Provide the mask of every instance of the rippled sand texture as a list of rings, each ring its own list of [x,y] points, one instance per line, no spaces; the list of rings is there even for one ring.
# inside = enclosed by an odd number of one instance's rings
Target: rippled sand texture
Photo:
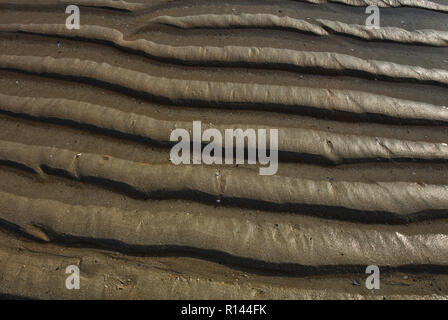
[[[442,299],[448,298],[448,10],[448,1],[380,0],[382,29],[365,28],[365,7],[378,1],[358,0],[244,0],[116,1],[0,0],[0,298],[123,299]],[[170,161],[170,134],[176,127],[192,131],[192,121],[201,119],[203,129],[215,128],[223,134],[227,128],[279,129],[279,172],[273,176],[259,176],[259,165],[173,165]],[[66,30],[65,6],[76,3],[81,9],[81,30]],[[365,284],[367,265],[381,266],[381,290],[367,290]],[[66,290],[66,266],[78,265],[81,272],[81,290]]]

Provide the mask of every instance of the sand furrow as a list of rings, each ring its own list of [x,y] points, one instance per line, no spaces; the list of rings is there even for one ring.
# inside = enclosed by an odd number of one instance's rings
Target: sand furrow
[[[303,20],[291,18],[286,16],[282,17],[271,14],[247,14],[243,13],[238,15],[230,15],[208,14],[193,16],[183,16],[179,17],[167,16],[158,16],[150,20],[149,22],[174,26],[185,29],[196,28],[228,28],[239,27],[262,28],[272,28],[291,29],[299,31],[312,33],[318,35],[326,35],[329,33],[319,26]]]
[[[134,190],[139,193],[150,197],[154,194],[164,193],[173,194],[185,192],[193,192],[217,198],[240,199],[270,203],[279,205],[286,204],[338,207],[348,210],[359,210],[360,215],[364,214],[368,215],[370,211],[377,213],[391,213],[391,219],[398,215],[404,216],[426,212],[438,212],[443,214],[448,208],[448,185],[428,185],[404,182],[377,182],[371,183],[313,180],[280,176],[261,176],[256,172],[247,170],[218,169],[202,166],[182,166],[138,163],[111,157],[84,153],[56,148],[35,146],[5,141],[0,141],[0,160],[6,161],[33,169],[43,175],[42,168],[47,168],[65,173],[77,179],[90,178],[107,183],[111,183]]]
[[[145,93],[151,96],[169,100],[171,102],[219,104],[259,104],[293,106],[299,108],[303,106],[329,110],[337,110],[358,113],[373,113],[405,119],[426,119],[446,121],[448,110],[446,106],[437,106],[421,102],[410,101],[362,92],[349,90],[326,89],[303,87],[221,82],[172,79],[155,76],[110,65],[106,63],[100,63],[76,59],[61,59],[26,56],[0,55],[0,69],[9,69],[40,74],[49,74],[93,80],[131,90],[137,93]]]
[[[95,0],[0,0],[2,22],[0,33],[0,297],[115,299],[259,299],[383,298],[446,299],[448,287],[448,109],[446,101],[448,32],[443,24],[448,5],[440,0],[277,0],[273,1]],[[368,290],[364,284],[367,265],[380,266],[381,290]],[[64,286],[68,264],[80,267],[81,290],[67,290]],[[375,4],[381,8],[381,29],[369,29],[362,24],[369,15],[364,7]],[[68,30],[65,25],[67,5],[80,6],[81,29]],[[182,133],[183,149],[174,141]],[[255,131],[254,139],[243,139]]]
[[[424,0],[297,0],[316,4],[331,3],[338,3],[353,6],[362,6],[360,7],[375,5],[382,8],[386,8],[393,7],[393,8],[400,7],[411,7],[431,10],[444,12],[448,12],[448,5],[440,4],[432,1]]]
[[[134,250],[151,252],[152,248],[162,247],[182,249],[194,248],[209,256],[216,252],[232,255],[249,266],[266,263],[271,264],[272,268],[282,268],[281,264],[292,264],[308,266],[369,265],[373,263],[382,266],[425,265],[448,265],[448,233],[440,234],[419,234],[405,235],[406,227],[384,227],[380,232],[374,229],[360,230],[356,224],[347,223],[339,226],[304,226],[286,223],[275,226],[276,219],[259,221],[253,216],[244,214],[240,217],[233,217],[206,215],[193,212],[156,212],[151,210],[140,212],[125,211],[108,207],[69,205],[55,200],[33,199],[0,192],[0,219],[17,226],[34,237],[47,241],[60,235],[89,240],[93,243],[100,243],[105,239],[129,246],[134,246]]]
[[[205,64],[222,64],[226,65],[238,64],[275,67],[281,66],[295,69],[300,68],[313,68],[333,72],[361,72],[371,76],[378,76],[400,80],[404,79],[408,80],[426,82],[433,82],[443,85],[448,85],[448,71],[444,69],[429,69],[418,66],[403,65],[391,62],[359,58],[351,55],[329,52],[314,52],[264,47],[253,47],[231,46],[220,47],[206,46],[188,46],[180,47],[160,44],[144,39],[130,41],[124,40],[123,35],[119,30],[97,26],[85,26],[78,30],[68,30],[65,25],[51,24],[30,24],[26,25],[16,24],[5,24],[0,26],[0,31],[9,32],[27,32],[39,34],[71,37],[110,42],[125,48],[143,52],[153,57],[186,63]]]
[[[405,29],[396,27],[382,27],[378,29],[367,28],[365,26],[353,24],[347,24],[342,22],[320,19],[316,20],[323,26],[329,29],[333,32],[356,37],[367,40],[384,40],[402,43],[411,43],[445,47],[448,46],[448,31],[432,30],[421,30],[409,31]]]
[[[379,158],[386,159],[399,159],[448,160],[448,147],[446,143],[434,143],[393,139],[380,137],[381,133],[376,137],[332,133],[324,131],[298,128],[282,128],[259,125],[235,124],[221,125],[204,123],[202,129],[217,129],[224,138],[226,129],[239,129],[246,130],[250,128],[257,130],[262,129],[279,129],[278,150],[299,154],[318,155],[330,162],[337,163],[371,160],[375,161]],[[27,115],[37,118],[48,118],[69,121],[98,128],[161,142],[169,142],[171,132],[177,128],[187,129],[192,137],[193,123],[184,121],[168,121],[118,110],[94,104],[64,99],[55,99],[9,96],[0,93],[0,110],[10,113]],[[221,148],[226,147],[219,141],[215,144]],[[266,145],[271,145],[269,136]]]
[[[103,8],[111,9],[116,10],[121,10],[131,12],[146,8],[148,6],[143,3],[134,3],[121,0],[35,0],[28,3],[19,3],[23,5],[29,4],[34,6],[39,5],[64,5],[68,6],[71,5],[75,5],[84,7]],[[17,3],[11,2],[6,2],[6,4],[11,4],[13,5]]]
[[[444,12],[448,12],[448,5],[440,4],[432,1],[424,0],[292,0],[295,1],[300,1],[314,4],[337,3],[353,6],[362,6],[360,7],[375,5],[382,8],[411,7],[437,11]],[[71,1],[65,0],[37,0],[32,3],[45,4],[59,4],[70,5],[68,4],[80,5],[90,7],[100,7],[125,10],[137,12],[143,9],[149,8],[152,4],[148,4],[136,2],[129,2],[121,0],[75,0]]]
[[[49,244],[41,244],[15,239],[10,235],[0,232],[0,277],[2,281],[2,292],[9,295],[40,299],[171,299],[174,293],[178,299],[357,299],[446,299],[445,295],[432,291],[425,287],[418,293],[413,292],[406,283],[396,286],[400,279],[400,274],[388,275],[394,282],[384,281],[381,292],[376,294],[366,290],[361,290],[351,285],[352,277],[365,277],[361,274],[344,276],[339,274],[331,277],[321,277],[309,278],[261,276],[240,272],[217,264],[190,258],[172,258],[134,257],[85,248],[70,248]],[[64,269],[71,264],[80,267],[82,277],[80,290],[66,290],[65,283],[67,276]],[[410,276],[424,283],[429,279],[438,286],[446,281],[446,276]],[[47,290],[36,290],[36,288],[50,288]]]
[[[279,16],[272,14],[249,14],[243,13],[238,15],[218,14],[208,14],[193,16],[182,16],[178,17],[168,16],[159,16],[150,20],[151,23],[156,23],[174,26],[180,28],[188,29],[195,28],[235,28],[239,27],[258,28],[277,28],[307,32],[322,36],[330,34],[324,29],[329,29],[331,32],[346,35],[357,37],[366,40],[384,40],[402,43],[415,43],[443,47],[448,46],[448,32],[436,30],[421,30],[409,31],[403,28],[391,27],[382,27],[378,29],[367,28],[366,26],[353,24],[347,24],[342,22],[322,19],[315,20],[318,23],[311,23],[305,20],[292,18],[287,16]]]

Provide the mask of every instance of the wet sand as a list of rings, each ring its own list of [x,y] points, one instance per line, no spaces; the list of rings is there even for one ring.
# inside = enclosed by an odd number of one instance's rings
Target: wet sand
[[[381,7],[381,30],[369,30],[364,27],[366,1],[258,1],[240,0],[210,1],[57,1],[53,0],[25,1],[0,0],[0,295],[16,298],[62,299],[446,299],[448,295],[448,90],[448,30],[446,24],[448,5],[445,1],[392,1],[393,7]],[[259,176],[259,165],[173,165],[170,161],[170,132],[176,128],[191,129],[193,120],[222,132],[229,128],[278,128],[280,162],[276,176]],[[76,3],[81,9],[81,30],[66,30],[65,6]],[[81,270],[81,290],[65,289],[65,267],[76,264]],[[366,266],[379,265],[381,272],[380,290],[365,289]]]

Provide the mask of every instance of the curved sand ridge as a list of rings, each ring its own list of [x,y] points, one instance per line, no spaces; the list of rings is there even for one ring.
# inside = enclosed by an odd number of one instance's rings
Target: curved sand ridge
[[[384,8],[395,7],[411,7],[431,10],[443,12],[448,12],[448,5],[440,4],[432,1],[424,0],[292,0],[295,1],[300,1],[314,4],[337,3],[353,6],[361,6],[361,7],[373,5]],[[42,0],[35,0],[33,4],[61,4],[68,5],[72,4],[76,5],[92,7],[99,7],[137,12],[142,9],[149,8],[152,4],[129,2],[121,0]]]
[[[432,30],[421,30],[409,31],[402,28],[394,27],[382,27],[378,29],[370,29],[362,25],[348,24],[342,22],[320,19],[316,20],[323,26],[336,33],[348,35],[368,40],[384,40],[405,43],[413,43],[444,47],[448,45],[448,31]]]
[[[113,257],[107,252],[82,248],[65,247],[48,243],[44,244],[15,239],[0,231],[0,268],[2,272],[2,293],[22,297],[38,299],[109,299],[113,298],[128,299],[169,299],[173,297],[173,291],[179,299],[325,299],[446,299],[446,295],[426,290],[416,293],[410,290],[396,291],[396,286],[383,283],[381,293],[376,295],[358,290],[352,285],[344,286],[345,282],[349,282],[349,276],[339,275],[333,278],[312,278],[312,286],[307,285],[307,280],[295,277],[283,278],[242,273],[220,265],[201,260],[177,257],[169,258],[123,256]],[[67,290],[64,285],[67,276],[62,265],[81,265],[84,271],[81,290]],[[431,275],[431,280],[441,284],[446,280],[446,276]],[[28,281],[16,281],[17,272]],[[38,290],[34,288],[51,288],[51,290]],[[394,278],[399,279],[400,274],[396,274]]]
[[[242,124],[222,125],[215,125],[203,124],[203,130],[211,128],[219,129],[223,137],[226,129],[279,129],[278,147],[279,151],[286,151],[300,154],[319,155],[334,163],[381,158],[388,159],[409,159],[448,160],[448,145],[444,143],[434,143],[365,136],[332,133],[324,131],[298,128],[275,128],[267,126]],[[166,121],[132,113],[123,112],[115,109],[93,104],[65,99],[53,99],[11,96],[0,94],[0,110],[17,114],[24,114],[38,118],[48,118],[72,121],[76,123],[90,125],[95,127],[163,142],[169,141],[170,133],[176,128],[184,128],[192,132],[192,122],[180,121]],[[266,145],[270,145],[269,136]]]
[[[179,17],[167,16],[158,16],[148,21],[151,23],[156,23],[174,26],[185,29],[196,28],[220,28],[243,27],[270,28],[277,28],[292,29],[300,31],[312,33],[318,35],[328,35],[328,32],[320,26],[310,23],[304,20],[292,18],[286,16],[282,17],[271,14],[249,14],[243,13],[238,15],[222,14],[224,15],[214,14],[208,14],[193,16],[183,16]]]
[[[295,4],[287,0],[271,1],[194,2],[156,0],[150,2],[37,0],[28,7],[22,1],[0,0],[0,7],[4,7],[0,61],[0,297],[123,299],[233,299],[405,298],[446,299],[448,291],[448,156],[445,57],[446,33],[439,30],[444,14],[415,9],[385,9],[392,19],[394,13],[426,30],[385,29],[371,30],[350,23],[365,10],[341,5]],[[224,129],[279,129],[280,162],[275,176],[259,176],[261,165],[171,165],[169,136],[176,127],[192,131],[193,119],[202,121],[202,130],[215,128],[223,135]],[[81,7],[81,30],[65,30],[65,25],[25,24],[31,22],[64,23],[63,5],[76,4]],[[78,265],[81,270],[81,290],[65,290],[66,265]],[[366,265],[381,267],[381,290],[365,290]],[[163,26],[164,18],[184,28],[205,26],[205,30],[184,31]],[[307,21],[277,15],[304,8]],[[379,6],[403,6],[417,3],[384,1]],[[354,53],[337,54],[342,47],[347,40]],[[153,33],[137,38],[142,26]],[[368,1],[345,1],[352,5],[367,5]],[[266,28],[312,33],[274,32]],[[329,9],[328,20],[316,20]],[[224,14],[246,10],[255,14]],[[223,31],[206,28],[229,28]],[[89,40],[97,43],[83,46]]]
[[[58,59],[47,57],[0,55],[0,69],[12,69],[41,74],[53,74],[95,80],[140,92],[167,99],[173,102],[180,101],[190,101],[212,103],[228,103],[265,104],[291,106],[303,106],[329,110],[337,110],[358,113],[374,113],[406,119],[417,119],[446,120],[448,109],[444,106],[435,106],[430,104],[399,99],[358,91],[301,87],[223,82],[199,81],[163,78],[102,63],[66,58]]]
[[[121,0],[34,0],[31,2],[22,4],[29,5],[64,5],[68,6],[71,5],[75,5],[85,7],[103,8],[116,10],[120,10],[132,12],[149,7],[143,3],[134,3]]]
[[[80,154],[74,151],[49,147],[43,147],[5,141],[0,141],[0,160],[22,165],[42,174],[42,166],[65,172],[75,178],[92,177],[105,181],[110,181],[131,187],[135,191],[148,196],[161,192],[176,192],[191,191],[216,197],[246,199],[277,204],[314,205],[336,207],[367,211],[358,213],[369,215],[368,211],[387,212],[397,215],[407,215],[437,210],[448,210],[448,185],[422,185],[417,183],[399,182],[382,182],[368,183],[336,181],[338,182],[313,180],[280,176],[261,176],[251,171],[237,171],[230,169],[217,169],[208,167],[182,166],[138,163],[107,156],[84,153]]]
[[[287,16],[279,16],[271,14],[207,14],[192,16],[183,16],[179,17],[167,16],[159,16],[150,20],[150,22],[168,25],[186,29],[197,28],[231,28],[240,27],[263,28],[275,28],[290,29],[299,31],[312,33],[317,35],[324,36],[329,34],[325,29],[335,33],[357,37],[366,40],[384,40],[402,43],[416,43],[434,46],[439,46],[443,47],[448,46],[448,32],[436,30],[421,30],[409,31],[402,28],[392,27],[382,27],[379,29],[370,29],[362,25],[352,24],[348,24],[341,22],[322,19],[317,19],[315,23],[311,23],[305,20],[292,18]]]
[[[51,24],[31,24],[27,25],[15,24],[0,25],[0,31],[11,32],[26,32],[49,35],[74,37],[111,42],[122,47],[143,52],[154,57],[173,60],[187,63],[208,64],[212,63],[227,64],[265,65],[272,66],[286,66],[290,68],[315,68],[335,72],[362,72],[374,76],[381,76],[396,79],[407,79],[416,81],[433,82],[448,85],[448,71],[443,69],[429,69],[417,66],[403,65],[386,61],[370,60],[344,54],[329,52],[313,52],[264,47],[248,47],[232,46],[218,47],[206,46],[202,47],[194,46],[177,47],[168,45],[164,45],[142,39],[131,41],[124,40],[121,32],[117,30],[98,26],[84,26],[79,30],[67,30],[65,25]]]
[[[299,226],[293,222],[280,224],[276,229],[273,217],[257,220],[253,215],[243,214],[239,218],[203,214],[192,212],[155,212],[151,210],[136,212],[107,207],[71,205],[52,200],[27,198],[0,191],[0,218],[18,226],[23,230],[44,241],[50,241],[44,230],[49,229],[54,234],[92,239],[92,242],[101,242],[101,239],[113,239],[126,245],[137,246],[150,251],[151,247],[165,246],[200,249],[206,252],[222,252],[244,259],[259,261],[276,265],[280,269],[282,264],[295,264],[305,266],[326,266],[376,264],[384,266],[421,265],[448,265],[448,233],[422,233],[406,235],[406,226],[386,226],[380,231],[373,229],[359,228],[359,225],[348,223],[338,226],[325,225]],[[32,226],[42,226],[38,230]]]
[[[441,4],[434,2],[426,0],[297,0],[316,4],[331,3],[338,3],[347,5],[352,6],[361,6],[361,7],[373,5],[384,8],[393,7],[411,7],[432,10],[444,12],[448,12],[448,5]]]

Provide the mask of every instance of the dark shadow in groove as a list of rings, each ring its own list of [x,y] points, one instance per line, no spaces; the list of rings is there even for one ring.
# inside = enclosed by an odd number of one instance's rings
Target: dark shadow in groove
[[[293,263],[276,263],[263,261],[250,258],[235,256],[219,250],[211,250],[185,246],[169,245],[131,245],[121,241],[113,239],[101,239],[82,237],[76,237],[64,234],[59,234],[43,226],[39,226],[51,240],[51,243],[58,245],[75,248],[83,248],[103,250],[118,252],[130,256],[153,257],[189,257],[207,261],[223,265],[241,271],[266,276],[274,276],[297,277],[316,275],[329,275],[340,274],[365,273],[365,269],[366,265],[330,265],[310,266]],[[406,272],[417,273],[448,274],[448,266],[427,264],[429,265],[405,265],[397,267],[381,266],[381,272]],[[6,224],[4,220],[0,219],[0,228],[10,233],[14,233],[21,232],[18,226],[10,223]]]
[[[254,26],[238,25],[222,27],[216,26],[196,26],[184,28],[174,25],[175,24],[153,22],[136,29],[132,35],[138,35],[142,33],[149,33],[155,31],[161,31],[160,27],[167,28],[161,32],[170,34],[170,36],[179,35],[179,32],[183,32],[183,36],[189,36],[188,32],[200,31],[225,32],[236,32],[241,30],[246,31],[261,31],[268,30],[286,32],[300,35],[304,35],[314,37],[318,39],[324,39],[332,36],[339,37],[345,37],[360,42],[360,46],[364,43],[386,43],[398,46],[409,46],[425,48],[443,49],[444,47],[428,43],[414,42],[401,42],[396,40],[386,39],[367,39],[339,31],[335,31],[330,27],[316,23],[315,26],[325,29],[328,33],[328,35],[320,35],[310,31],[302,30],[291,27],[269,26]],[[264,66],[254,67],[255,68],[264,68]],[[93,40],[81,39],[87,41],[91,41]],[[301,68],[299,67],[290,67],[293,68]],[[153,59],[161,59],[156,57]],[[143,52],[140,53],[148,55]],[[379,78],[376,75],[375,78]]]
[[[51,4],[36,4],[28,3],[30,4],[22,3],[0,3],[0,10],[30,11],[42,12],[42,11],[64,13],[68,5],[61,4],[57,3]],[[80,4],[75,4],[81,9],[87,9],[92,12],[90,14],[94,13],[99,14],[120,14],[133,15],[131,10],[116,8],[104,6],[92,6]]]
[[[212,206],[217,207],[217,199],[221,200],[219,206],[240,208],[281,213],[297,213],[309,216],[317,217],[323,219],[349,221],[367,224],[405,224],[413,222],[443,219],[448,218],[448,209],[422,211],[402,216],[391,212],[375,211],[366,211],[334,206],[318,205],[314,205],[299,203],[276,203],[259,200],[243,198],[229,198],[213,195],[195,190],[156,191],[148,193],[138,190],[128,184],[118,181],[114,181],[101,177],[83,176],[78,180],[102,187],[112,191],[125,194],[135,199],[144,200],[148,199],[159,200],[170,200],[177,199],[201,203]],[[41,165],[41,169],[46,173],[50,175],[55,175],[79,181],[73,177],[65,170],[52,168],[46,165]],[[35,173],[34,170],[23,165],[12,161],[0,161],[0,165],[5,165]]]
[[[2,230],[7,234],[13,235],[19,238],[20,239],[24,239],[34,241],[42,244],[46,242],[28,233],[19,226],[15,224],[1,218],[0,219],[0,229],[4,229]]]
[[[8,111],[0,110],[0,114],[17,118],[21,118],[34,121],[40,121],[58,125],[69,126],[76,129],[85,130],[100,134],[103,134],[119,138],[131,140],[142,144],[162,148],[170,148],[176,144],[176,142],[156,140],[146,137],[125,133],[111,129],[103,128],[88,124],[78,122],[66,119],[47,117],[37,117],[23,113],[15,113]],[[306,163],[314,165],[319,165],[329,167],[335,167],[340,165],[349,164],[376,163],[391,163],[395,162],[412,163],[448,163],[448,159],[429,159],[407,158],[395,158],[391,159],[385,158],[370,158],[348,159],[344,159],[336,163],[320,155],[293,152],[278,150],[278,158],[280,162],[297,163]],[[248,149],[247,147],[244,149],[245,159],[247,159]],[[222,147],[222,155],[225,155],[226,149]],[[236,147],[233,150],[234,159],[236,154]],[[202,149],[208,144],[202,142]],[[193,142],[191,142],[190,148],[193,149]],[[254,151],[258,153],[258,148]],[[266,150],[270,153],[270,149]]]
[[[439,49],[443,49],[445,47],[441,47],[437,45],[428,44],[416,42],[400,42],[396,40],[384,39],[366,39],[349,34],[342,32],[336,31],[329,27],[322,25],[320,26],[325,29],[328,32],[333,35],[350,38],[350,39],[363,42],[374,43],[386,43],[393,44],[398,46],[402,45],[403,46],[409,46],[427,48]]]
[[[303,163],[315,165],[325,166],[330,168],[348,164],[379,163],[429,163],[443,164],[448,163],[448,159],[430,159],[408,158],[370,158],[344,159],[337,163],[320,155],[293,152],[278,150],[278,161],[288,163]],[[8,111],[0,110],[0,114],[16,118],[21,118],[34,121],[40,121],[58,125],[68,126],[82,130],[87,130],[92,132],[130,140],[146,145],[161,148],[172,148],[177,142],[155,140],[150,138],[126,133],[110,129],[98,127],[93,125],[87,124],[65,119],[42,117],[37,117],[22,113],[15,113]],[[247,159],[248,147],[244,148],[245,159]],[[202,143],[201,151],[208,144]],[[226,149],[222,148],[222,155],[225,155]],[[234,160],[236,153],[236,147],[233,150]],[[30,171],[28,167],[23,166],[22,169]],[[193,151],[193,142],[191,142],[190,147]],[[268,154],[270,154],[270,149],[267,149]],[[1,164],[8,161],[0,161]],[[258,153],[258,148],[254,151]]]
[[[63,119],[51,117],[38,117],[24,113],[16,113],[4,110],[0,110],[0,114],[3,114],[15,118],[20,118],[33,121],[39,121],[57,125],[68,126],[77,129],[81,130],[85,130],[104,135],[114,136],[120,138],[126,139],[141,143],[145,145],[150,145],[155,147],[164,148],[172,147],[175,143],[167,141],[162,141],[156,140],[146,137],[125,133],[111,129],[98,127],[93,125],[78,122],[68,119]]]
[[[346,221],[367,224],[383,224],[398,225],[421,221],[430,221],[448,218],[448,209],[436,210],[430,210],[409,214],[403,216],[389,212],[375,211],[365,211],[341,207],[321,205],[315,205],[296,203],[276,203],[258,200],[243,198],[233,198],[217,197],[213,195],[194,190],[156,191],[150,193],[146,193],[136,189],[128,184],[99,177],[84,176],[77,180],[64,170],[51,168],[42,164],[41,168],[45,173],[91,184],[116,192],[124,194],[138,200],[171,200],[176,199],[188,201],[193,201],[215,207],[218,207],[217,200],[221,200],[219,206],[283,213],[292,213],[321,218],[322,219]],[[0,165],[8,165],[22,170],[24,166],[10,161],[1,161]],[[31,169],[25,167],[28,172]]]
[[[10,71],[24,74],[66,80],[73,82],[81,81],[93,86],[99,86],[109,90],[118,92],[152,102],[173,106],[181,105],[191,107],[195,107],[227,109],[232,109],[237,110],[242,109],[246,110],[267,111],[277,113],[288,113],[328,120],[332,120],[353,123],[363,122],[404,125],[443,126],[448,126],[448,122],[435,120],[415,119],[396,118],[384,115],[368,113],[359,114],[342,111],[321,109],[313,107],[298,105],[269,104],[255,103],[241,103],[217,102],[198,100],[184,100],[178,99],[174,100],[164,97],[155,95],[102,81],[84,77],[68,76],[58,74],[30,72],[12,68],[2,68],[2,70]]]
[[[136,34],[153,31],[155,26],[161,26],[174,29],[172,30],[183,31],[194,30],[205,31],[209,30],[214,31],[226,31],[241,30],[254,31],[258,30],[262,31],[265,30],[282,31],[289,32],[300,35],[306,35],[310,36],[323,37],[310,31],[302,30],[291,27],[269,26],[254,26],[238,25],[227,27],[215,27],[211,26],[184,28],[169,24],[163,23],[159,23],[155,22],[155,23],[142,26],[134,31],[134,34]],[[146,53],[140,52],[142,53],[147,55]]]
[[[367,224],[383,224],[398,225],[421,221],[444,219],[448,218],[448,209],[438,210],[431,210],[419,212],[402,216],[394,213],[382,211],[366,211],[335,206],[302,204],[298,203],[284,203],[280,204],[259,200],[240,198],[222,198],[220,203],[224,206],[261,210],[275,212],[299,213],[303,215],[325,219],[346,221]]]
[[[170,0],[172,1],[163,2],[156,5],[152,5],[148,8],[144,8],[134,12],[138,15],[143,15],[156,12],[163,9],[167,10],[172,9],[178,9],[196,7],[220,6],[225,5],[225,6],[232,5],[252,6],[255,4],[260,4],[260,0],[221,0],[217,1],[209,0]],[[262,0],[262,5],[269,5],[275,8],[282,8],[279,3],[279,1],[273,0]],[[289,3],[289,0],[282,3],[282,5],[287,4],[294,4],[294,2]]]
[[[355,14],[361,15],[365,13],[364,11],[367,6],[356,6],[348,4],[341,2],[334,2],[320,3],[316,4],[308,2],[305,0],[286,0],[296,4],[316,6],[318,10],[327,10],[332,11],[341,9],[349,12]],[[382,12],[388,12],[388,14],[394,14],[400,11],[412,10],[416,13],[422,14],[427,13],[427,14],[436,13],[446,14],[445,11],[438,10],[422,7],[410,6],[402,5],[404,6],[392,7],[379,7]]]
[[[3,294],[0,293],[0,300],[4,301],[13,300],[35,300],[27,297],[17,295]]]
[[[221,200],[219,206],[240,208],[281,213],[296,213],[308,216],[318,217],[324,219],[348,221],[366,224],[405,224],[413,222],[431,220],[444,219],[448,217],[448,209],[440,210],[430,210],[402,216],[390,212],[374,211],[365,211],[341,207],[321,205],[313,205],[297,203],[283,203],[281,204],[258,200],[242,198],[231,198],[219,197],[206,193],[194,190],[156,191],[148,193],[138,190],[131,186],[123,182],[115,181],[100,177],[86,176],[81,176],[80,181],[99,186],[115,192],[123,193],[135,199],[142,200],[152,199],[155,200],[170,200],[177,199],[189,201],[193,201],[211,206],[217,207],[217,199]],[[75,180],[68,172],[43,165],[40,168],[47,174],[59,176]]]
[[[107,40],[91,39],[76,36],[70,37],[62,35],[43,34],[38,32],[18,31],[16,33],[36,35],[53,38],[60,38],[64,39],[82,41],[101,44],[111,47],[133,54],[137,54],[152,60],[170,64],[190,66],[230,68],[249,68],[261,70],[279,70],[297,72],[306,74],[330,76],[339,76],[343,75],[373,80],[375,79],[384,81],[395,82],[403,82],[421,84],[427,84],[446,88],[448,84],[441,83],[433,80],[419,80],[411,78],[402,78],[383,75],[375,75],[364,71],[348,69],[340,70],[325,69],[320,67],[314,67],[294,66],[289,64],[275,63],[232,62],[214,61],[199,62],[197,61],[186,61],[174,58],[155,56],[141,50],[137,50],[121,46]]]
[[[35,170],[27,166],[13,161],[5,160],[0,160],[0,166],[6,166],[15,168],[29,173],[36,174]]]

